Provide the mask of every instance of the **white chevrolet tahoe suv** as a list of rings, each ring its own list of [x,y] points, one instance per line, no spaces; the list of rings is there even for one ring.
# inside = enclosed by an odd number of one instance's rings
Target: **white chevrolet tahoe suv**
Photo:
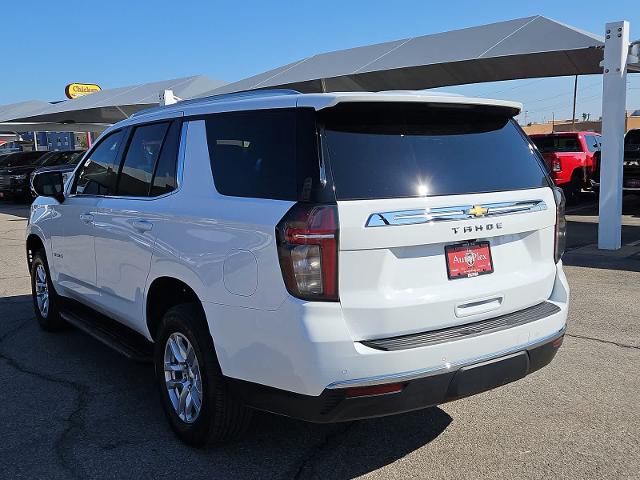
[[[153,359],[162,404],[174,432],[193,446],[237,436],[246,428],[253,408],[315,422],[335,422],[399,413],[439,404],[510,383],[550,363],[562,341],[566,324],[569,290],[561,262],[565,236],[564,199],[549,179],[539,153],[513,119],[521,105],[509,102],[412,92],[303,94],[288,90],[267,90],[187,101],[142,112],[106,130],[64,185],[58,172],[39,173],[32,182],[39,195],[31,209],[26,242],[36,318],[49,331],[70,323],[134,359]]]

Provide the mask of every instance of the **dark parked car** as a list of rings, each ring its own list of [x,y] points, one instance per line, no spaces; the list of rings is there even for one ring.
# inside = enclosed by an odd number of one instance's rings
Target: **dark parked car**
[[[624,169],[623,190],[640,191],[640,129],[634,129],[627,132],[624,145]]]
[[[86,150],[74,150],[72,151],[61,151],[51,152],[41,158],[40,167],[30,174],[30,183],[32,196],[35,198],[37,195],[33,189],[32,184],[32,179],[37,172],[50,171],[56,171],[61,173],[63,177],[63,183],[65,183],[69,175],[73,172]]]
[[[628,131],[625,136],[624,145],[623,176],[623,190],[636,192],[640,193],[640,129],[633,129]],[[595,189],[599,189],[600,183],[600,163],[598,159],[593,182]]]
[[[1,155],[0,153],[0,168],[2,168],[6,158],[10,154],[6,153],[2,153]]]
[[[34,170],[39,167],[43,156],[49,152],[42,151],[33,151],[31,152],[19,152],[10,154],[5,157],[0,165],[0,199],[22,199],[29,198],[30,194],[29,177]]]

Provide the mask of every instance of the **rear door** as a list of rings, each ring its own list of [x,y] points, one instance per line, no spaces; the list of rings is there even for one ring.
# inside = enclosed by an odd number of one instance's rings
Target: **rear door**
[[[555,280],[554,242],[555,202],[547,175],[536,151],[518,127],[503,111],[483,108],[450,108],[416,104],[345,105],[323,112],[322,148],[331,168],[338,207],[340,227],[339,292],[344,315],[355,340],[399,335],[448,327],[519,310],[539,303],[549,298]]]
[[[95,259],[97,267],[96,283],[100,296],[101,308],[112,316],[138,331],[144,331],[143,318],[144,293],[159,221],[165,221],[168,200],[167,196],[176,189],[176,169],[180,130],[180,120],[166,120],[133,127],[120,167],[114,193],[101,199],[95,221]]]

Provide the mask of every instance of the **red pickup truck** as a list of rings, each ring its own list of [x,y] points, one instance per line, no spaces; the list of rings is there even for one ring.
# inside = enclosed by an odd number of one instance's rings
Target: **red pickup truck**
[[[590,181],[600,154],[601,144],[601,135],[594,132],[563,132],[548,134],[535,134],[530,136],[532,140],[542,155],[556,185],[562,188],[568,200],[576,201],[583,187],[590,187]]]

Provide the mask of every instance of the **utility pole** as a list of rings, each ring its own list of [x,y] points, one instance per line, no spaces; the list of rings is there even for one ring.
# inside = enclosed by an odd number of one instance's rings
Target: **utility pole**
[[[576,107],[577,95],[578,79],[578,75],[575,75],[574,85],[573,104],[572,125],[572,131],[575,131],[575,125]]]

